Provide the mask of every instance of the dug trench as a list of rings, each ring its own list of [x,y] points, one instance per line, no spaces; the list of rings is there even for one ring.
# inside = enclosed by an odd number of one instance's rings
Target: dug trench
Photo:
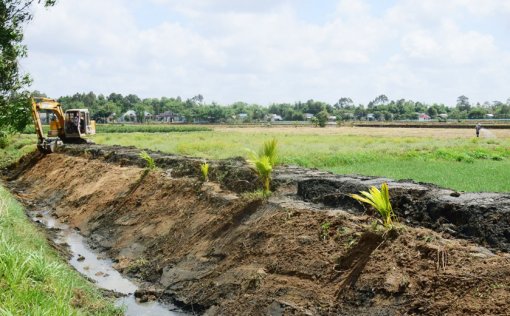
[[[338,175],[288,166],[275,169],[271,198],[263,199],[252,193],[259,186],[256,176],[241,158],[210,162],[209,183],[200,179],[201,159],[150,152],[159,169],[147,171],[137,149],[91,145],[69,145],[57,153],[47,155],[31,154],[3,172],[6,183],[27,208],[47,208],[59,220],[79,230],[91,246],[114,260],[116,269],[140,282],[143,288],[137,295],[171,301],[197,314],[218,315],[399,315],[406,314],[449,315],[507,315],[510,308],[510,196],[506,194],[456,192],[427,184],[378,178]],[[373,228],[374,215],[347,195],[388,181],[393,204],[400,221],[397,229],[386,233]]]

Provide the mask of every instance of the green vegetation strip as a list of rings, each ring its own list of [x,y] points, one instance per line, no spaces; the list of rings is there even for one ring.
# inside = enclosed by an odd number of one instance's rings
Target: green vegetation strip
[[[36,229],[27,219],[22,207],[9,193],[6,189],[0,186],[0,315],[121,315],[122,311],[110,302],[104,300],[96,289],[75,271],[71,269],[55,251],[48,246],[45,236]]]
[[[445,187],[468,192],[510,192],[510,140],[494,138],[459,138],[455,139],[423,137],[362,136],[353,134],[345,135],[317,134],[301,132],[297,129],[290,129],[289,132],[265,130],[249,133],[234,129],[226,131],[198,132],[171,134],[148,134],[136,133],[127,135],[119,134],[99,134],[94,137],[95,142],[101,144],[115,144],[214,159],[219,159],[237,156],[247,157],[247,148],[259,148],[265,141],[274,137],[279,141],[280,161],[284,163],[325,170],[341,174],[358,174],[389,177],[395,179],[411,179],[435,184]]]
[[[196,125],[174,125],[156,124],[152,125],[146,124],[97,124],[96,127],[96,133],[133,133],[137,132],[146,133],[170,133],[206,131],[212,131],[208,127]],[[31,125],[26,127],[23,133],[26,134],[35,134],[34,126]],[[46,135],[50,127],[47,125],[43,125],[43,130]]]

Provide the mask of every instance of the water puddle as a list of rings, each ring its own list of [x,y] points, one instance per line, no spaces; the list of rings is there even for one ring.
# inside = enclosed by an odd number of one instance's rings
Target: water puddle
[[[54,228],[58,229],[57,236],[54,241],[58,244],[67,244],[72,254],[72,259],[68,262],[78,271],[89,278],[95,281],[97,286],[101,288],[117,292],[126,295],[116,300],[116,306],[125,306],[125,315],[132,316],[144,315],[146,316],[187,315],[186,313],[179,311],[177,307],[156,302],[138,303],[134,297],[134,293],[138,288],[138,286],[125,277],[112,267],[113,263],[110,259],[103,258],[88,247],[83,236],[67,225],[58,221],[46,211],[36,211],[29,214],[34,221],[39,221],[44,224],[47,228]]]

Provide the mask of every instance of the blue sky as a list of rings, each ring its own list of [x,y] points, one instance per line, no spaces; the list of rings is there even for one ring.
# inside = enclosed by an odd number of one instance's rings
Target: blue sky
[[[59,0],[53,9],[35,8],[35,18],[26,29],[25,41],[29,49],[29,57],[22,62],[23,69],[34,77],[33,88],[44,92],[53,97],[81,92],[136,94],[142,97],[181,96],[185,99],[201,93],[207,102],[231,103],[238,101],[263,104],[313,99],[334,103],[341,97],[351,97],[355,102],[365,103],[384,93],[391,99],[403,98],[432,103],[454,104],[458,95],[466,95],[474,102],[508,100],[510,93],[510,0],[390,0],[386,1],[352,0],[244,0],[148,0],[89,0],[85,1]]]

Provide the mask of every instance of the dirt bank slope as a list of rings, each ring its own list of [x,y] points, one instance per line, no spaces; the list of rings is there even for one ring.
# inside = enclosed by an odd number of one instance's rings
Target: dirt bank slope
[[[344,195],[348,190],[340,179],[313,171],[281,169],[276,182],[278,190],[268,201],[254,200],[237,193],[252,188],[254,178],[240,161],[212,162],[213,183],[203,183],[197,180],[199,160],[161,155],[155,160],[166,169],[148,173],[144,171],[134,149],[78,147],[67,147],[63,153],[37,157],[10,183],[15,192],[35,208],[49,208],[61,219],[80,229],[93,246],[105,251],[117,262],[117,269],[153,284],[149,292],[165,298],[172,298],[197,311],[211,314],[284,315],[393,315],[406,314],[451,315],[482,314],[503,315],[510,310],[510,257],[504,251],[504,231],[495,233],[502,242],[492,243],[466,229],[464,239],[454,239],[458,226],[443,226],[449,221],[446,216],[436,228],[436,220],[429,216],[408,216],[414,226],[406,226],[397,233],[384,235],[372,232],[370,225],[372,218],[360,212],[357,205],[348,203]],[[425,191],[404,201],[406,188],[412,191],[421,184],[393,184],[402,192],[396,195],[398,205],[413,204],[431,192],[429,186],[423,186]],[[508,223],[508,214],[499,212],[499,221]],[[504,206],[506,196],[490,197]],[[359,178],[360,185],[366,185],[377,180]],[[426,218],[423,224],[437,230],[419,227],[420,218]],[[475,240],[492,247],[493,251],[475,244]],[[419,209],[411,209],[410,214],[420,213]],[[462,202],[456,210],[463,211]],[[440,233],[448,227],[451,231]]]

